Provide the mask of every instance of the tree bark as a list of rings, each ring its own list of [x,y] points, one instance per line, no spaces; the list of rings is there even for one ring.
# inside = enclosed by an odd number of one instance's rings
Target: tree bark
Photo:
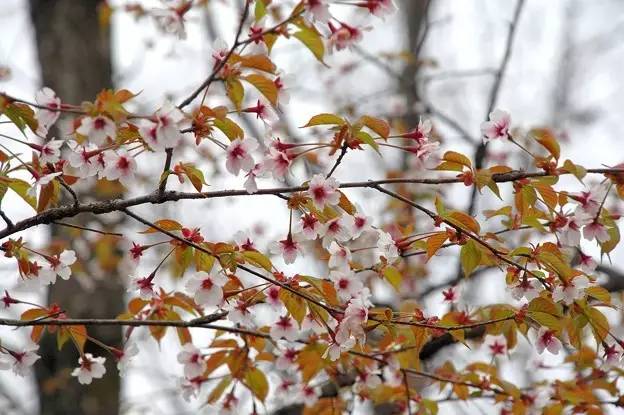
[[[30,0],[32,22],[34,26],[43,85],[51,87],[63,101],[74,104],[87,100],[92,101],[102,89],[112,87],[112,72],[109,31],[99,25],[97,10],[99,0]],[[88,341],[84,351],[107,358],[106,375],[87,386],[81,385],[70,374],[72,369],[78,365],[78,352],[69,341],[59,352],[54,335],[46,333],[41,342],[41,362],[35,365],[40,403],[40,413],[46,415],[71,415],[75,414],[98,415],[116,415],[119,411],[120,381],[113,358],[93,343]],[[49,289],[48,299],[50,304],[57,303],[69,316],[79,318],[111,318],[121,313],[123,305],[124,289],[117,271],[120,255],[112,241],[91,238],[80,242],[88,244],[90,252],[97,243],[100,249],[104,246],[108,254],[107,263],[102,266],[101,259],[91,258],[78,258],[82,265],[80,273],[75,272],[69,281],[60,280]],[[118,347],[121,342],[121,329],[114,327],[94,327],[89,329],[89,335],[109,345]],[[53,227],[51,237],[53,243],[72,248],[82,236],[69,228]],[[98,186],[79,193],[79,198],[98,198]],[[98,262],[105,277],[100,279],[93,278],[93,262]],[[92,220],[92,216],[74,219],[74,223],[80,224],[87,220]],[[59,131],[51,131],[50,137],[57,135]]]

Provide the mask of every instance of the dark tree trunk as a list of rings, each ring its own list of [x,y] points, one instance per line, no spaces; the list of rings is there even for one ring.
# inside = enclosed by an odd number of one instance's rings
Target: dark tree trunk
[[[112,76],[109,32],[100,28],[97,11],[99,0],[30,0],[31,15],[36,34],[36,41],[42,76],[42,84],[51,87],[67,103],[79,103],[85,100],[93,101],[98,92],[112,85]],[[77,366],[79,355],[71,343],[67,343],[62,350],[58,352],[55,336],[45,334],[41,344],[41,361],[36,367],[41,413],[47,415],[71,415],[76,414],[99,415],[116,415],[119,411],[120,380],[113,359],[103,350],[88,341],[85,351],[107,358],[107,372],[103,379],[97,379],[89,386],[80,385],[70,374],[72,369]],[[68,281],[59,280],[49,291],[49,303],[57,303],[72,317],[112,318],[119,314],[123,306],[123,286],[117,272],[118,261],[114,259],[104,266],[105,278],[95,279],[91,269],[94,258],[79,258],[85,266]],[[115,327],[89,328],[89,335],[109,345],[119,346],[121,342],[121,331]],[[58,226],[52,230],[52,242],[70,246],[81,236]],[[98,198],[96,187],[82,193],[79,197]],[[92,217],[74,218],[74,223],[95,219]],[[91,249],[94,243],[92,239],[88,244]],[[114,253],[112,258],[119,257],[119,253]]]

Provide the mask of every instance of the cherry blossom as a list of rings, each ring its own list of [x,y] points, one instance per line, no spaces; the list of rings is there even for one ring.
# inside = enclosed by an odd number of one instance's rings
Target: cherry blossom
[[[586,276],[581,275],[574,278],[570,281],[556,286],[552,292],[553,301],[557,302],[561,301],[567,305],[572,304],[575,300],[584,298],[585,295],[584,290],[589,286],[590,282]]]
[[[458,287],[456,286],[452,286],[447,289],[442,291],[443,299],[444,303],[454,304],[458,302],[460,298],[460,291]]]
[[[40,151],[39,159],[42,164],[52,163],[53,164],[59,161],[61,155],[60,148],[64,143],[64,141],[60,140],[53,139],[40,146],[39,152]]]
[[[96,175],[98,171],[99,166],[97,162],[97,156],[99,153],[98,149],[95,145],[88,143],[85,145],[80,145],[74,142],[70,142],[70,147],[72,148],[72,152],[67,157],[69,163],[74,169],[78,169],[78,175],[80,178],[84,178]]]
[[[93,379],[98,379],[103,377],[106,372],[106,369],[104,365],[106,358],[102,357],[93,357],[91,353],[86,353],[78,359],[79,366],[72,371],[71,375],[78,378],[78,382],[81,384],[91,384]]]
[[[270,250],[272,254],[278,254],[282,256],[286,264],[290,264],[294,263],[298,255],[303,255],[304,253],[300,238],[298,234],[288,234],[287,238],[282,240],[273,242],[270,246]]]
[[[562,245],[567,246],[576,247],[580,245],[581,234],[580,230],[583,226],[587,224],[590,219],[584,214],[579,214],[575,213],[574,215],[560,218],[565,221],[564,225],[560,228],[559,240]]]
[[[511,293],[513,298],[520,301],[524,298],[528,302],[529,302],[538,296],[542,289],[542,287],[537,279],[526,279],[524,278],[519,280],[517,284],[511,288]]]
[[[234,240],[240,249],[246,251],[257,251],[257,247],[250,233],[242,231],[239,231],[234,234]]]
[[[334,342],[330,343],[328,347],[322,356],[322,358],[328,358],[332,361],[337,361],[342,353],[351,350],[355,346],[356,342],[355,337],[351,336],[342,343]]]
[[[339,187],[339,183],[332,177],[326,179],[323,175],[317,174],[311,180],[307,191],[311,198],[315,207],[322,211],[326,205],[337,205],[340,199],[340,194],[337,190]]]
[[[308,331],[312,331],[317,334],[321,334],[325,331],[325,327],[322,323],[318,322],[313,314],[309,313],[304,318],[301,325],[301,330],[304,332]]]
[[[341,23],[341,27],[337,28],[330,22],[328,23],[331,33],[331,34],[328,40],[330,54],[334,49],[338,51],[348,48],[352,48],[356,44],[362,40],[364,30],[370,30],[367,28],[360,28]]]
[[[304,16],[309,20],[313,21],[317,21],[321,23],[328,23],[331,17],[329,10],[329,6],[325,0],[304,0],[305,13]]]
[[[372,217],[360,213],[355,213],[352,217],[353,221],[350,227],[351,229],[351,235],[353,239],[359,238],[362,234],[364,232],[372,229]],[[358,207],[358,212],[361,210]]]
[[[211,55],[214,61],[214,65],[215,67],[220,64],[221,61],[226,58],[228,54],[230,49],[226,42],[221,38],[217,38],[213,43],[212,47],[212,51]]]
[[[233,393],[227,393],[221,405],[221,408],[218,413],[221,415],[238,415],[240,412],[238,408],[239,401]]]
[[[423,143],[419,143],[415,145],[405,147],[406,150],[414,154],[415,154],[416,158],[414,160],[416,168],[421,169],[425,167],[426,163],[434,152],[438,150],[439,146],[439,142],[425,142]]]
[[[319,232],[319,236],[323,237],[322,245],[325,249],[329,248],[332,241],[344,242],[352,238],[352,231],[350,219],[346,218],[352,218],[348,215],[342,215],[327,221],[322,227]]]
[[[253,324],[252,317],[248,304],[243,301],[239,300],[229,304],[228,311],[228,320],[229,320],[236,324],[240,324],[244,326],[250,326]]]
[[[606,242],[610,240],[610,236],[609,235],[606,227],[597,220],[594,221],[586,225],[583,229],[583,237],[588,240],[595,240],[600,243]]]
[[[423,144],[429,141],[429,135],[431,131],[432,127],[432,122],[428,119],[424,120],[420,119],[417,128],[401,135],[401,137],[412,139],[416,141],[421,144]]]
[[[241,169],[248,171],[254,169],[255,163],[251,154],[258,146],[258,142],[254,139],[250,138],[245,138],[243,139],[236,139],[230,143],[226,151],[226,167],[229,172],[234,175],[238,175]]]
[[[170,7],[166,9],[153,9],[151,13],[158,27],[162,32],[175,35],[180,39],[186,39],[187,36],[184,21],[184,15],[190,8],[192,3],[182,2],[180,6],[176,7]]]
[[[48,184],[57,177],[61,176],[63,172],[56,172],[43,175],[35,173],[33,170],[32,172],[35,180],[31,187],[27,190],[27,194],[32,197],[36,197],[40,188]]]
[[[379,387],[383,383],[378,373],[374,373],[377,369],[375,368],[370,370],[366,369],[358,372],[355,385],[354,386],[354,391],[361,391],[364,389],[374,389]]]
[[[35,353],[39,349],[39,345],[28,339],[27,343],[19,349],[21,351],[11,351],[5,348],[5,352],[0,357],[0,369],[4,370],[11,369],[17,375],[24,377],[29,373],[30,367],[41,357]]]
[[[201,386],[205,380],[204,378],[198,376],[191,379],[184,378],[178,379],[178,385],[182,393],[182,397],[186,402],[190,402],[192,398],[196,398],[200,390]]]
[[[130,276],[131,280],[130,286],[126,291],[131,292],[139,291],[139,297],[143,300],[148,301],[152,299],[156,294],[154,290],[154,286],[153,282],[154,274],[143,278]]]
[[[139,351],[136,343],[130,343],[125,345],[124,351],[119,351],[116,353],[117,361],[117,368],[121,377],[123,377],[127,374],[128,366],[132,358],[137,355]]]
[[[349,263],[351,260],[351,254],[350,250],[346,247],[339,245],[337,242],[333,241],[330,245],[328,250],[330,254],[330,258],[328,264],[329,268],[338,269],[349,269]]]
[[[329,279],[333,282],[339,297],[342,301],[347,301],[354,297],[362,290],[363,286],[362,282],[357,278],[356,274],[349,270],[345,272],[335,270],[329,273]]]
[[[50,266],[48,269],[42,269],[40,273],[41,281],[42,283],[53,284],[56,282],[56,275],[67,281],[71,275],[71,265],[75,263],[77,259],[75,252],[72,250],[65,250],[60,255],[50,256],[46,258]]]
[[[56,122],[60,116],[61,102],[60,98],[57,97],[55,92],[50,88],[44,87],[35,94],[35,100],[38,105],[48,109],[39,109],[36,116],[37,117],[38,125],[37,133],[42,136],[46,136],[48,131]]]
[[[589,255],[585,255],[582,251],[579,250],[578,255],[579,253],[579,270],[587,274],[591,274],[597,268],[597,264],[593,257]]]
[[[290,99],[290,95],[288,91],[287,85],[295,84],[295,77],[291,75],[285,75],[278,73],[276,77],[273,81],[275,86],[278,91],[278,105],[285,105],[289,103]]]
[[[291,342],[297,340],[298,336],[298,331],[297,327],[296,322],[292,317],[286,316],[281,316],[276,322],[271,325],[270,331],[270,335],[272,339],[276,341],[283,338]]]
[[[300,235],[302,240],[313,240],[317,238],[320,231],[321,231],[322,225],[321,223],[313,213],[304,213],[297,222],[296,221],[293,227],[293,232]]]
[[[199,349],[195,347],[192,343],[186,343],[178,354],[177,359],[178,362],[184,365],[184,376],[191,379],[200,376],[205,372],[207,365],[205,360]]]
[[[604,343],[604,363],[608,366],[618,367],[620,363],[622,358],[622,350],[618,348],[617,344],[608,345]]]
[[[608,184],[600,184],[593,186],[588,190],[569,194],[569,196],[573,201],[577,203],[579,208],[584,215],[591,217],[596,217],[603,201],[609,189]]]
[[[287,370],[291,370],[296,367],[296,359],[298,355],[298,351],[292,348],[286,348],[283,352],[278,355],[275,364],[277,369],[285,371]]]
[[[275,311],[280,310],[283,304],[279,296],[281,288],[276,285],[271,285],[266,291],[266,301]]]
[[[560,340],[555,336],[555,332],[545,327],[540,327],[540,328],[537,334],[536,348],[538,353],[542,354],[545,349],[546,349],[551,353],[556,355],[562,349],[562,344]]]
[[[481,125],[481,131],[483,138],[483,142],[486,143],[494,139],[505,138],[509,138],[509,130],[511,122],[511,117],[509,113],[500,109],[496,109],[489,114],[489,121],[483,122]]]
[[[108,138],[114,140],[116,136],[116,126],[113,120],[103,115],[98,115],[94,117],[86,117],[82,118],[80,126],[76,130],[77,133],[87,137],[90,142],[99,146],[105,144]]]
[[[292,162],[292,157],[285,152],[274,149],[276,148],[271,147],[262,164],[262,168],[266,170],[266,171],[270,171],[275,179],[281,179],[287,174],[289,169]]]
[[[386,384],[391,387],[399,387],[404,383],[404,379],[400,364],[396,357],[392,356],[388,358],[387,364],[383,367],[383,377]]]
[[[244,183],[244,187],[246,191],[250,194],[254,194],[259,190],[257,185],[256,178],[261,177],[265,177],[267,172],[263,164],[257,163],[250,169],[249,169],[245,175],[246,179]]]
[[[484,341],[484,345],[487,350],[493,357],[500,356],[507,354],[507,342],[506,338],[502,335],[497,335],[495,336],[491,335],[487,335]]]
[[[102,174],[109,180],[119,180],[124,186],[129,187],[134,179],[137,166],[134,158],[124,150],[118,150],[117,152],[109,151],[104,152],[104,157],[105,167]]]
[[[165,102],[161,108],[155,114],[153,120],[142,123],[139,128],[139,132],[144,141],[155,151],[164,151],[169,148],[174,148],[178,146],[182,138],[182,134],[180,131],[180,124],[184,119],[184,115],[179,109],[169,102]]]
[[[301,385],[299,390],[297,394],[299,400],[303,401],[304,405],[307,407],[312,407],[318,402],[320,393],[319,389],[313,387],[309,385]]]
[[[5,294],[4,295],[0,300],[2,303],[3,309],[8,309],[13,304],[18,304],[21,302],[11,297],[7,290],[5,290]]]
[[[222,287],[228,282],[228,278],[221,273],[211,272],[210,274],[205,272],[198,272],[195,277],[190,279],[186,284],[186,288],[194,297],[195,302],[200,305],[209,306],[215,306],[220,304],[223,300],[223,291]]]
[[[279,120],[279,117],[272,107],[270,103],[264,101],[259,99],[255,106],[248,107],[241,110],[241,112],[250,113],[256,114],[256,118],[262,120],[265,125],[269,126]]]
[[[396,12],[397,8],[393,0],[366,0],[358,4],[362,7],[367,8],[370,13],[382,19]]]
[[[387,259],[390,263],[399,257],[398,249],[394,240],[390,234],[381,230],[378,230],[378,235],[377,248],[380,252],[380,255]]]

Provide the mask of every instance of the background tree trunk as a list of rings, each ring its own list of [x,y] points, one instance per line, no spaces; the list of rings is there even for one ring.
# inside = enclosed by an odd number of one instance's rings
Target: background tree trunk
[[[99,26],[97,9],[99,0],[30,0],[31,15],[35,31],[43,85],[51,87],[67,103],[79,103],[85,100],[92,101],[102,88],[111,88],[112,74],[109,32]],[[58,351],[55,337],[47,334],[41,344],[42,363],[35,366],[39,391],[41,413],[47,415],[59,414],[116,415],[119,411],[120,381],[113,358],[89,341],[85,351],[99,356],[107,355],[107,373],[103,379],[96,380],[89,386],[80,385],[69,373],[77,364],[79,355],[71,343],[66,344],[62,350]],[[96,279],[92,270],[85,266],[75,273],[69,281],[59,280],[49,291],[49,303],[57,303],[72,317],[113,317],[121,312],[123,305],[124,288],[117,271],[119,255],[115,250],[113,241],[89,238],[81,241],[107,250],[105,264],[99,259],[95,261],[103,272],[104,278]],[[120,346],[122,331],[113,327],[89,328],[89,335],[109,345]],[[75,247],[80,235],[65,227],[57,227],[52,230],[52,242]],[[83,198],[97,197],[100,188],[92,188],[78,195]],[[82,263],[93,262],[94,258],[80,258]],[[80,224],[80,216],[72,221]],[[50,136],[56,135],[59,131],[52,131]],[[107,196],[116,196],[108,191]]]

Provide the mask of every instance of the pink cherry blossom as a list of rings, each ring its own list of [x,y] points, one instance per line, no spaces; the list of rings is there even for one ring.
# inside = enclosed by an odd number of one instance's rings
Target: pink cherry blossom
[[[439,146],[439,142],[425,142],[421,143],[418,143],[415,145],[405,147],[405,149],[416,156],[414,160],[415,168],[420,169],[424,168],[426,165],[426,163],[434,152],[438,150]]]
[[[395,13],[398,10],[393,0],[366,0],[358,4],[359,6],[367,8],[370,13],[380,18],[385,18],[385,17]]]
[[[113,120],[103,115],[98,115],[94,117],[89,117],[89,116],[82,118],[80,126],[76,130],[77,133],[87,137],[90,142],[99,146],[105,144],[108,137],[113,141],[116,137],[116,126]]]
[[[157,125],[156,132],[156,143],[151,147],[158,151],[164,149],[177,147],[182,138],[182,134],[180,131],[180,124],[184,119],[184,114],[175,106],[171,103],[167,101],[163,105],[156,113],[155,116]]]
[[[78,382],[81,384],[91,384],[93,379],[98,379],[103,377],[106,372],[106,369],[104,365],[106,358],[102,357],[93,357],[91,353],[86,353],[79,358],[79,366],[72,371],[71,375],[78,378]]]
[[[253,322],[252,315],[249,309],[249,305],[243,301],[239,300],[229,304],[228,311],[228,320],[236,324],[239,324],[243,326],[251,326]]]
[[[550,353],[554,354],[558,354],[562,347],[561,341],[555,336],[555,332],[545,327],[540,327],[540,328],[537,334],[536,348],[539,354],[542,354],[546,348]]]
[[[490,355],[494,356],[501,356],[507,354],[507,342],[506,338],[502,335],[498,335],[494,336],[489,334],[484,341],[484,345]]]
[[[572,200],[578,204],[578,208],[587,216],[592,217],[596,217],[599,212],[600,207],[607,193],[609,188],[608,184],[600,184],[593,186],[588,190],[582,191],[579,193],[571,193],[569,196]]]
[[[610,236],[609,235],[606,227],[596,220],[586,225],[583,229],[583,237],[588,240],[595,240],[600,243],[606,242],[610,240]]]
[[[281,288],[276,285],[271,285],[266,291],[266,302],[275,310],[280,310],[283,304],[279,296]]]
[[[270,103],[264,101],[259,99],[255,106],[248,107],[241,110],[241,112],[250,113],[256,114],[256,118],[262,120],[265,125],[269,126],[279,120],[279,117],[275,111],[272,107]]]
[[[378,229],[378,235],[377,248],[381,256],[385,258],[390,262],[392,262],[399,257],[398,249],[394,240],[391,235],[387,232]]]
[[[332,177],[327,179],[322,175],[318,174],[313,176],[309,184],[309,187],[307,191],[311,198],[316,208],[322,211],[326,205],[337,205],[340,199],[340,194],[337,190],[339,187],[339,183]]]
[[[72,250],[65,250],[59,255],[51,256],[46,258],[49,264],[49,268],[41,270],[43,271],[41,278],[42,283],[53,284],[56,282],[56,275],[60,276],[63,280],[68,280],[71,275],[71,265],[75,263],[77,259],[75,252]]]
[[[104,161],[105,167],[102,174],[109,180],[119,180],[124,186],[129,187],[134,178],[137,165],[135,160],[126,150],[118,150],[117,152],[111,151],[104,152]]]
[[[589,255],[586,255],[581,251],[578,252],[579,256],[579,270],[587,274],[591,274],[597,268],[597,264],[593,257]]]
[[[281,179],[287,174],[291,164],[292,164],[292,159],[290,155],[283,151],[280,151],[272,147],[271,147],[262,164],[262,168],[266,170],[266,171],[270,171],[275,179]]]
[[[337,242],[333,241],[330,245],[328,250],[330,254],[330,258],[328,262],[328,267],[332,269],[343,269],[347,270],[350,268],[349,263],[351,260],[351,254],[350,250],[346,247],[339,245]]]
[[[585,294],[584,290],[589,286],[590,282],[586,276],[581,275],[574,278],[570,281],[556,286],[552,292],[553,301],[558,302],[562,301],[564,303],[568,305],[572,304],[575,300],[584,298]]]
[[[329,10],[329,6],[326,0],[304,0],[305,13],[304,16],[309,20],[313,21],[317,21],[321,23],[326,23],[330,20],[331,16]]]
[[[64,144],[64,140],[57,140],[53,139],[42,145],[40,150],[39,159],[42,164],[52,163],[53,164],[59,161],[61,156],[60,147]]]
[[[273,340],[276,341],[283,338],[291,342],[297,340],[298,336],[298,330],[296,322],[292,317],[288,316],[282,316],[275,322],[271,326],[270,331],[270,335]]]
[[[481,131],[484,143],[494,139],[505,138],[509,137],[509,130],[511,122],[511,118],[509,113],[500,109],[496,109],[489,114],[489,121],[483,122],[481,125]]]
[[[31,366],[41,357],[35,353],[39,348],[39,345],[28,339],[27,343],[19,349],[21,351],[11,351],[5,348],[5,353],[0,356],[0,368],[5,370],[10,368],[16,375],[24,377],[28,374]]]
[[[205,360],[200,350],[191,343],[186,343],[178,354],[177,359],[178,362],[184,365],[184,373],[185,377],[190,378],[201,376],[205,372],[207,365]]]
[[[153,9],[151,13],[159,30],[167,34],[173,34],[183,41],[187,37],[184,18],[184,11],[174,7],[170,7],[166,9]]]
[[[62,175],[62,172],[55,172],[49,174],[43,175],[37,174],[33,174],[35,180],[31,187],[27,191],[28,196],[36,197],[40,188],[48,184],[57,177]]]
[[[351,224],[352,218],[348,215],[343,215],[330,220],[325,223],[319,231],[319,236],[323,237],[322,246],[327,249],[330,245],[332,241],[344,242],[352,238],[352,231]]]
[[[226,150],[226,167],[229,172],[234,175],[238,175],[241,169],[248,171],[253,169],[255,167],[255,163],[251,154],[258,146],[258,142],[254,139],[250,138],[246,138],[242,139],[236,139],[232,141]]]
[[[78,169],[77,175],[81,178],[85,178],[93,176],[98,173],[99,165],[97,162],[98,149],[95,145],[88,143],[84,145],[80,145],[72,141],[72,151],[68,156],[69,163],[74,169]]]
[[[223,275],[223,274],[215,272],[208,273],[200,271],[186,283],[186,288],[194,297],[195,302],[200,305],[207,306],[218,306],[223,300],[223,291],[222,287],[228,282],[228,278]]]
[[[257,247],[250,232],[239,231],[234,234],[234,240],[240,249],[246,251],[256,251]]]
[[[442,291],[443,299],[444,303],[454,304],[458,302],[460,298],[459,288],[456,286],[452,286],[447,289]]]
[[[291,370],[296,367],[296,359],[298,355],[298,351],[292,348],[286,348],[283,352],[278,355],[275,362],[277,370],[284,370],[282,371]]]
[[[420,119],[417,128],[407,133],[401,135],[401,137],[412,139],[416,141],[420,144],[423,144],[429,141],[429,135],[431,131],[432,127],[432,122],[428,119],[424,120]]]
[[[328,42],[330,53],[334,50],[340,51],[346,48],[351,48],[363,39],[363,31],[370,29],[368,28],[360,28],[342,23],[338,29],[330,22],[328,23],[331,33]]]
[[[604,343],[604,360],[606,365],[615,367],[619,366],[620,362],[622,358],[622,350],[618,348],[617,344],[608,345]]]
[[[303,248],[301,244],[300,237],[296,234],[289,234],[285,239],[278,241],[273,242],[270,246],[270,250],[272,254],[277,254],[282,255],[283,259],[286,264],[290,264],[294,263],[298,255],[302,255],[303,257],[304,252]]]
[[[39,109],[37,113],[38,128],[37,133],[42,136],[46,136],[48,131],[56,122],[60,116],[61,102],[60,98],[57,97],[55,92],[50,88],[44,87],[35,94],[35,101],[40,106],[46,107],[48,109]]]
[[[303,401],[306,407],[312,407],[318,402],[320,393],[319,389],[308,385],[301,385],[298,394],[298,400]]]
[[[565,217],[566,222],[559,230],[559,239],[560,243],[564,246],[578,247],[580,243],[581,236],[580,229],[585,225],[591,220],[587,215],[575,213],[574,215]]]
[[[312,240],[316,239],[322,227],[321,223],[316,217],[313,213],[304,213],[297,222],[296,221],[293,227],[293,232],[301,235],[303,240]]]
[[[534,279],[520,279],[516,285],[512,287],[511,292],[513,298],[520,301],[524,298],[528,302],[529,302],[538,296],[542,289],[543,288],[540,284],[538,280]]]
[[[120,352],[117,356],[117,368],[121,377],[125,376],[127,372],[129,363],[130,363],[131,359],[137,355],[139,351],[136,343],[130,343],[125,345],[124,350]]]
[[[329,279],[333,282],[339,297],[342,301],[347,301],[356,296],[363,288],[363,284],[352,271],[348,270],[346,272],[335,270],[329,273]]]
[[[181,391],[183,399],[187,402],[190,402],[192,398],[196,398],[200,390],[201,386],[205,380],[203,377],[198,376],[191,379],[184,378],[178,379],[178,385]]]
[[[152,299],[156,294],[154,290],[154,286],[153,282],[154,274],[143,278],[130,276],[131,282],[127,290],[129,292],[133,293],[138,290],[139,296],[142,300],[148,301]]]
[[[256,178],[261,177],[265,177],[267,172],[263,164],[257,163],[250,169],[249,169],[245,175],[246,179],[244,183],[244,187],[246,191],[250,194],[254,194],[259,190],[257,185]]]

